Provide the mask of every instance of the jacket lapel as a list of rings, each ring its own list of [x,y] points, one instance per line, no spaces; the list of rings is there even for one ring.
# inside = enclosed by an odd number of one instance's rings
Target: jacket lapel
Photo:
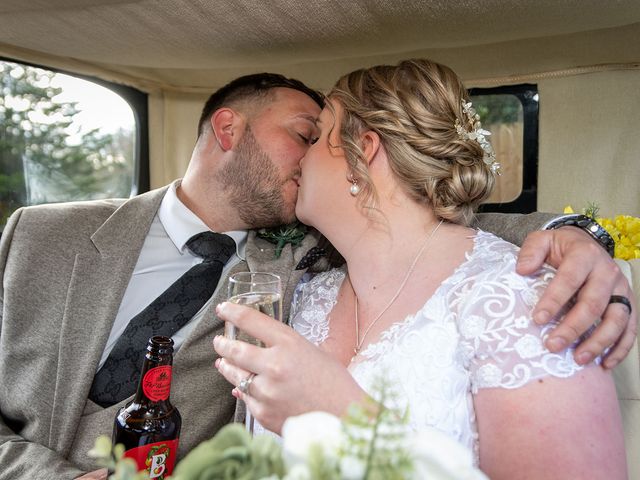
[[[61,330],[61,347],[59,353],[55,395],[52,414],[55,421],[51,423],[50,440],[56,450],[67,453],[75,435],[77,420],[82,414],[94,375],[123,296],[148,231],[167,187],[134,198],[122,204],[101,226],[91,237],[91,247],[77,253],[67,296]]]

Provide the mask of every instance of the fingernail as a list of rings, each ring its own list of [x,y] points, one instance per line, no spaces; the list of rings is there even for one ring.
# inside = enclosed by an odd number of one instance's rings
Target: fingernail
[[[609,358],[608,358],[604,361],[603,365],[605,369],[610,369],[608,370],[615,368],[618,364],[619,363],[618,360]]]
[[[547,341],[547,347],[550,351],[555,352],[561,350],[567,346],[567,342],[564,338],[556,336],[551,338]]]
[[[233,395],[234,397],[239,399],[240,397],[240,393],[236,390],[238,389],[234,388],[231,393],[232,393],[232,397]]]
[[[550,320],[551,316],[549,312],[544,310],[543,310],[536,312],[534,315],[534,322],[537,324],[545,324]]]
[[[593,354],[589,352],[583,352],[578,355],[577,360],[578,364],[583,365],[587,364],[591,362],[593,358]]]
[[[221,360],[219,357],[214,363],[215,366],[218,370],[220,367]]]

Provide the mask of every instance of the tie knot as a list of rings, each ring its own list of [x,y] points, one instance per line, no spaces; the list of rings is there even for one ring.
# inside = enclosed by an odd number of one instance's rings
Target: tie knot
[[[235,251],[236,245],[233,239],[227,235],[223,234],[206,231],[193,236],[186,242],[186,246],[196,255],[202,258],[206,261],[219,261],[224,265]]]

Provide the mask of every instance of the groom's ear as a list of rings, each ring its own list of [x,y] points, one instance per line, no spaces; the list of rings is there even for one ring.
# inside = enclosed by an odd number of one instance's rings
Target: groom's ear
[[[378,134],[371,130],[366,130],[361,136],[361,142],[362,148],[366,162],[369,164],[374,160],[380,150],[381,144],[380,138]]]
[[[245,122],[243,117],[239,112],[227,107],[219,109],[213,113],[210,120],[212,129],[217,142],[224,151],[231,150],[233,146],[237,144],[241,137],[244,130]]]

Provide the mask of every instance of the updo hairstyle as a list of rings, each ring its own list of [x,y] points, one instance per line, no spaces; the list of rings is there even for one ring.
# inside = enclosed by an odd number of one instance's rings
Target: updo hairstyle
[[[462,102],[468,100],[467,92],[460,79],[449,67],[424,59],[402,61],[397,66],[383,65],[355,71],[340,78],[329,94],[330,98],[339,102],[344,109],[340,134],[343,148],[353,176],[361,188],[362,206],[375,209],[377,198],[358,139],[364,128],[378,133],[387,153],[391,169],[409,196],[419,202],[430,204],[438,218],[468,226],[478,205],[490,195],[494,185],[494,174],[483,160],[484,152],[477,141],[460,137],[455,126],[457,121],[469,131],[473,129],[463,111]]]

